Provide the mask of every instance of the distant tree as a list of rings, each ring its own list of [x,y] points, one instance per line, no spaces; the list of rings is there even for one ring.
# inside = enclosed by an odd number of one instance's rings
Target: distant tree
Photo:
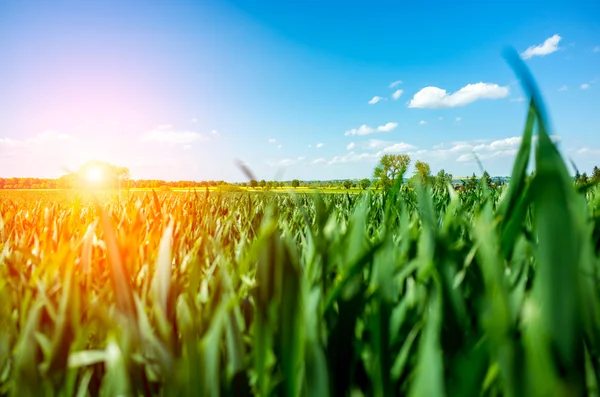
[[[249,182],[249,186],[252,188],[256,188],[258,186],[258,182],[254,179]]]
[[[293,188],[296,188],[300,186],[300,181],[298,179],[294,179],[291,184]]]
[[[575,175],[574,180],[576,184],[579,184],[581,179],[581,176],[578,170],[577,169]]]
[[[486,171],[484,171],[482,178],[487,186],[491,186],[492,180],[490,174]]]
[[[476,188],[477,184],[477,178],[475,174],[473,173],[471,177],[469,178],[465,184],[465,190],[473,190]]]
[[[264,179],[260,181],[259,184],[260,187],[263,188],[266,186],[266,182]]]
[[[344,181],[343,185],[346,190],[350,189],[352,185],[352,182],[349,180],[345,180],[347,181]]]
[[[365,190],[370,187],[371,183],[371,181],[367,178],[365,178],[360,181],[360,185],[361,189]]]
[[[453,178],[451,174],[446,173],[444,169],[441,169],[438,173],[435,178],[435,182],[434,183],[437,188],[441,189],[445,189],[447,185],[452,183]]]
[[[247,186],[247,183],[246,182],[242,182],[240,185],[240,186],[245,187]]]
[[[273,182],[269,181],[270,182],[266,182],[265,189],[269,190],[273,188]]]
[[[587,184],[589,182],[588,177],[586,172],[584,172],[581,176],[581,180],[580,178],[581,184]]]
[[[594,167],[591,179],[592,182],[596,183],[600,182],[600,169],[598,166],[594,166]]]
[[[400,178],[401,181],[411,161],[409,154],[385,154],[380,160],[379,164],[374,171],[374,177],[378,179],[379,186],[385,189],[391,187],[394,182]]]
[[[422,183],[427,183],[430,176],[430,166],[425,162],[423,162],[419,160],[417,160],[415,164],[415,173],[418,177]]]

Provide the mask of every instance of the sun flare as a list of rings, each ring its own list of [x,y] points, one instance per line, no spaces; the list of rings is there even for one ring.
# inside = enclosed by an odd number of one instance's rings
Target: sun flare
[[[103,170],[99,167],[92,167],[87,171],[86,178],[89,182],[95,183],[100,183],[103,179]]]

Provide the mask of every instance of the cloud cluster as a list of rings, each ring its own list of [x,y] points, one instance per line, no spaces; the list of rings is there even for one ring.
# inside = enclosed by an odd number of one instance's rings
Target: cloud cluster
[[[396,80],[398,81],[395,81],[391,83],[390,82],[389,88],[393,88],[403,83],[401,80]]]
[[[345,136],[358,135],[366,135],[379,132],[387,132],[391,131],[396,128],[398,124],[394,122],[389,122],[384,125],[373,128],[366,125],[363,125],[358,128],[352,129],[345,132]]]
[[[502,87],[497,84],[485,83],[482,82],[474,84],[469,84],[452,94],[448,94],[446,90],[433,86],[425,87],[415,94],[408,104],[409,108],[448,108],[464,106],[481,99],[497,99],[509,96],[509,87]]]
[[[399,99],[403,92],[403,90],[401,89],[396,90],[392,95],[392,98],[395,100]]]
[[[415,146],[407,143],[401,142],[385,147],[383,150],[384,153],[400,153],[407,152],[416,148]]]
[[[558,45],[561,40],[561,36],[556,34],[545,40],[543,44],[531,46],[521,53],[521,59],[529,59],[535,56],[544,56],[555,52],[559,49]]]
[[[385,98],[379,96],[375,96],[367,103],[371,104],[375,104],[385,99]]]

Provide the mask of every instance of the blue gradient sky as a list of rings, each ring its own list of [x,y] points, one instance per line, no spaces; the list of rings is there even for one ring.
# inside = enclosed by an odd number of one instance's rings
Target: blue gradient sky
[[[512,46],[526,57],[528,47],[539,46],[526,61],[541,86],[563,154],[573,160],[583,172],[600,163],[600,1],[522,1],[426,1],[405,4],[389,1],[226,1],[116,1],[0,2],[0,177],[55,177],[94,158],[129,167],[133,178],[244,180],[244,176],[235,165],[236,157],[245,161],[260,179],[307,179],[354,178],[370,176],[378,158],[385,153],[410,153],[413,159],[428,161],[435,173],[441,168],[459,177],[480,171],[471,153],[476,152],[491,175],[509,175],[527,108],[513,73],[501,56],[505,46]],[[403,90],[396,100],[391,94]]]

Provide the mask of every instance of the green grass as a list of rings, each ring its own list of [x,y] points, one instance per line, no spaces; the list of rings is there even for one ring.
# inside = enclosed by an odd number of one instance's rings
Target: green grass
[[[385,193],[369,191],[357,194],[308,194],[301,190],[268,194],[204,192],[133,192],[127,200],[105,195],[98,201],[88,192],[0,192],[0,394],[14,396],[216,396],[273,395],[296,396],[564,396],[597,395],[600,376],[600,294],[599,282],[600,192],[596,187],[576,189],[556,148],[548,137],[546,117],[531,78],[516,66],[531,100],[521,146],[507,188],[480,186],[458,192],[426,186],[409,189],[398,186]],[[526,173],[533,152],[535,173]]]

